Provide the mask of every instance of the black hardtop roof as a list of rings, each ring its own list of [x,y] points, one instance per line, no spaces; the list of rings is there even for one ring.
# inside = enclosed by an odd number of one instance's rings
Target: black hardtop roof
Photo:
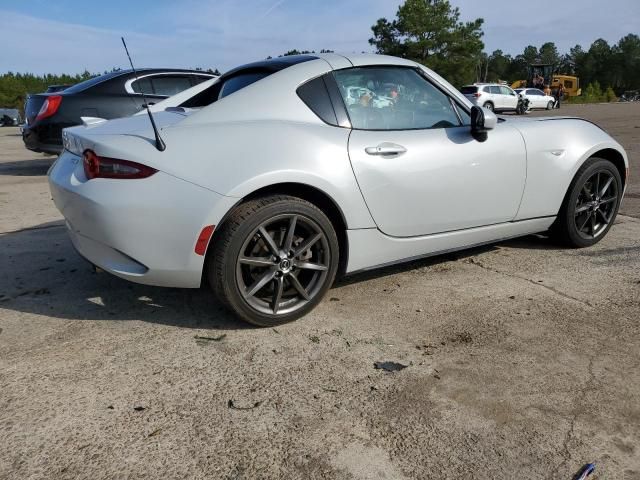
[[[294,55],[279,57],[251,63],[239,66],[228,71],[223,74],[221,78],[227,78],[234,75],[239,72],[248,71],[261,70],[265,71],[276,72],[297,64],[318,59],[319,57],[312,55],[301,54],[303,55]]]

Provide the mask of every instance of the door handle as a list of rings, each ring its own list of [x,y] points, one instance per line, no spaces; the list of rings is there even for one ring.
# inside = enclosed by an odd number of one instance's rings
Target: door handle
[[[390,156],[399,155],[403,154],[407,152],[406,148],[400,145],[385,142],[375,147],[366,147],[365,152],[370,155],[383,156]]]

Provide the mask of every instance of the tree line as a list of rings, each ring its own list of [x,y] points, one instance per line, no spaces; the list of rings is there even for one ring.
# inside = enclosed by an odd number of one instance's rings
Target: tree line
[[[456,86],[477,82],[513,81],[527,79],[529,65],[536,63],[554,64],[556,73],[578,76],[586,91],[596,96],[603,96],[602,89],[609,89],[619,95],[626,90],[640,89],[640,37],[635,34],[628,34],[613,45],[601,38],[594,41],[587,50],[578,44],[562,55],[553,41],[545,43],[539,47],[528,45],[521,54],[513,56],[497,49],[490,54],[484,52],[482,18],[469,22],[460,22],[460,10],[451,6],[449,0],[406,0],[398,9],[395,19],[380,18],[372,27],[373,37],[368,41],[379,53],[393,55],[411,59],[432,68]]]
[[[40,93],[46,91],[49,86],[56,85],[73,85],[102,74],[101,73],[92,73],[86,70],[79,74],[72,75],[66,74],[53,74],[37,75],[30,73],[20,73],[8,72],[0,75],[0,108],[14,108],[19,109],[22,113],[26,98],[29,93]],[[109,71],[104,71],[103,74],[120,71],[120,68],[113,68]],[[208,73],[221,74],[218,70],[206,69]],[[198,67],[194,70],[204,70]]]
[[[608,99],[625,91],[640,89],[640,36],[630,33],[612,45],[602,38],[594,41],[587,50],[578,44],[567,52],[561,53],[553,42],[544,43],[540,48],[531,45],[526,47],[523,52],[514,56],[497,49],[489,54],[484,51],[482,17],[468,22],[461,22],[459,8],[452,6],[448,0],[406,0],[399,8],[394,19],[380,18],[371,28],[373,36],[368,41],[377,53],[397,56],[413,60],[433,69],[457,87],[477,81],[513,81],[527,78],[529,65],[533,63],[547,63],[556,65],[557,73],[578,76],[583,87],[584,99],[589,100]],[[49,85],[77,83],[96,75],[86,71],[75,75],[41,75],[14,73],[10,72],[0,75],[0,107],[22,109],[27,93],[44,92]],[[316,52],[305,50],[292,49],[280,56]],[[328,53],[333,51],[323,49],[319,53]]]

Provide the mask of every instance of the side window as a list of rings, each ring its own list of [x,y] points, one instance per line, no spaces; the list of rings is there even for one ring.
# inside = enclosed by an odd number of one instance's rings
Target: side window
[[[433,85],[413,68],[394,67],[365,67],[334,71],[334,77],[347,108],[353,129],[370,130],[402,130],[458,127],[460,123],[449,97]]]
[[[199,84],[205,81],[209,80],[214,77],[210,77],[201,75],[194,75],[190,78],[192,78],[192,83],[194,86]]]
[[[492,94],[501,94],[500,87],[498,86],[491,86],[490,89]]]
[[[152,81],[156,95],[171,96],[181,92],[191,87],[191,83],[188,76],[168,75],[158,75],[152,77]]]
[[[334,110],[324,81],[321,76],[304,84],[297,89],[297,94],[306,105],[323,121],[331,125],[337,126],[338,124]]]
[[[500,86],[499,89],[500,87],[501,94],[505,95],[514,96],[515,96],[515,93],[510,89],[508,87]]]
[[[132,90],[136,93],[152,94],[154,93],[150,78],[146,77],[136,81],[134,81],[131,85]]]
[[[462,120],[462,124],[465,126],[470,126],[471,124],[471,117],[469,113],[461,107],[457,106],[457,110]]]
[[[568,89],[572,89],[573,87],[573,81],[569,80],[565,80],[564,83],[564,87]]]

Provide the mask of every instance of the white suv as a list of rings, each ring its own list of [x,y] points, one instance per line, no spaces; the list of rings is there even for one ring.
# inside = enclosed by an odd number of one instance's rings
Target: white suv
[[[496,84],[487,84],[477,83],[469,86],[465,86],[460,90],[471,102],[479,106],[486,108],[492,111],[499,111],[516,110],[518,103],[518,96],[515,91],[506,85]]]

